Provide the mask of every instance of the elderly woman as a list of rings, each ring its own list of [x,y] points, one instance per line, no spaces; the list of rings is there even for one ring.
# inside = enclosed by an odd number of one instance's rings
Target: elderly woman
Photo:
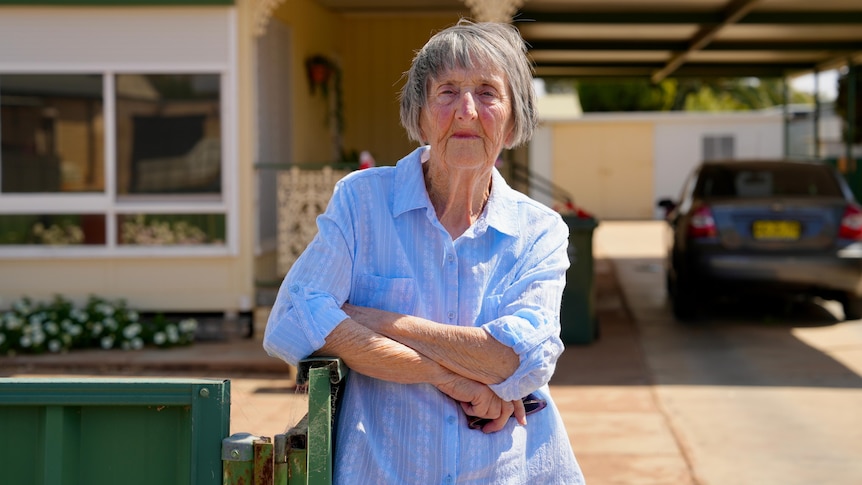
[[[336,483],[402,484],[576,484],[584,482],[559,414],[550,397],[548,384],[563,346],[559,338],[559,310],[566,272],[568,229],[558,214],[510,188],[493,166],[501,150],[529,141],[536,124],[535,97],[524,41],[510,24],[461,22],[434,35],[415,56],[401,94],[401,121],[410,136],[423,145],[393,166],[353,172],[338,183],[326,212],[317,219],[319,232],[285,278],[267,325],[264,347],[271,354],[293,364],[312,354],[338,356],[352,369],[340,410],[334,465]]]

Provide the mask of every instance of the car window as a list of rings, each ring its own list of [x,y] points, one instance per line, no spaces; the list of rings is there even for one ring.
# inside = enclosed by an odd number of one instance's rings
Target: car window
[[[695,191],[698,196],[705,197],[757,198],[779,196],[799,197],[842,196],[841,188],[827,167],[789,164],[770,166],[719,166],[705,167],[701,172],[701,176]]]

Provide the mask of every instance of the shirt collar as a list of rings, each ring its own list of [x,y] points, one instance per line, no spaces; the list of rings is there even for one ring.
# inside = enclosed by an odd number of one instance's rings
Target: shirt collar
[[[425,208],[431,210],[431,204],[426,190],[422,166],[430,157],[430,147],[426,145],[418,148],[399,161],[396,165],[395,186],[395,196],[393,202],[393,215],[396,217],[408,211]],[[492,185],[485,215],[477,221],[476,232],[484,232],[485,226],[493,228],[504,234],[514,236],[518,234],[518,219],[516,213],[518,209],[513,192],[497,169],[492,168]]]
[[[510,188],[503,177],[496,168],[492,168],[492,184],[491,191],[486,208],[486,221],[489,226],[504,234],[515,236],[519,233],[517,212],[518,206],[513,195],[514,190]]]
[[[430,156],[429,145],[418,148],[403,158],[396,164],[395,185],[395,196],[393,202],[393,215],[396,217],[411,210],[426,208],[430,208],[430,202],[425,185],[422,164]]]

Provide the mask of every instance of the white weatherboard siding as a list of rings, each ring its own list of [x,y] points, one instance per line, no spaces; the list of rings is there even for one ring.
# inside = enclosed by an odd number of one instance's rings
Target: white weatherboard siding
[[[230,38],[228,34],[231,16],[229,9],[221,7],[193,8],[51,8],[3,8],[0,14],[0,68],[5,72],[17,70],[28,72],[85,71],[89,69],[133,69],[137,72],[148,67],[161,70],[170,66],[186,69],[225,69],[229,67]]]

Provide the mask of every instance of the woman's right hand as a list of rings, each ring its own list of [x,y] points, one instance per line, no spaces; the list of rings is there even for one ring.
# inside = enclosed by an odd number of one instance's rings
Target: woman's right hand
[[[471,415],[485,418],[494,419],[500,417],[504,403],[487,385],[472,380],[455,374],[450,374],[443,381],[434,384],[439,390],[460,403],[466,412]]]

